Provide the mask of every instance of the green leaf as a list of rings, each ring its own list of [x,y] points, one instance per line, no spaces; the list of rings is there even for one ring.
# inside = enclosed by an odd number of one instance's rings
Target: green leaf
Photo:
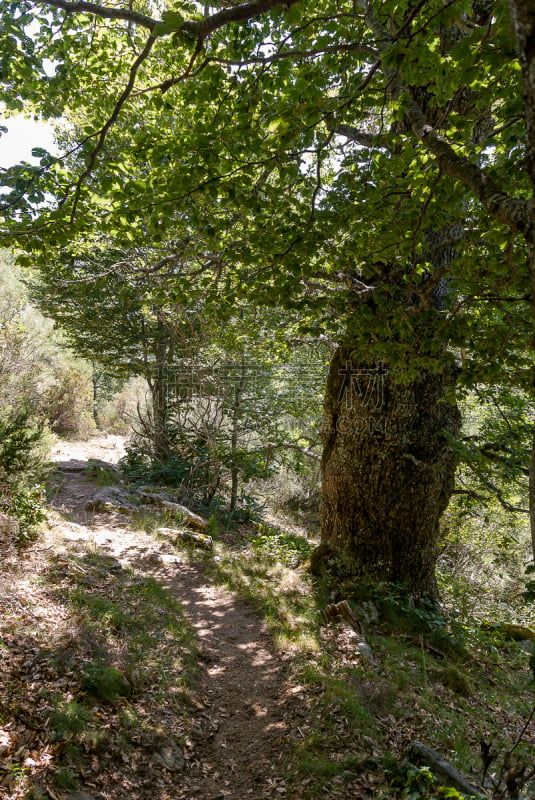
[[[162,13],[162,21],[157,23],[152,32],[154,36],[161,37],[177,31],[183,26],[185,19],[179,12],[173,11],[166,11]]]

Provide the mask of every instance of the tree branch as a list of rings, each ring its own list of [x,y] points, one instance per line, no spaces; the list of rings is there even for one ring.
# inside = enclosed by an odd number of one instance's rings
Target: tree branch
[[[190,75],[196,59],[202,48],[202,41],[214,31],[233,22],[243,22],[281,6],[288,8],[299,0],[253,0],[253,2],[225,9],[200,21],[189,21],[177,26],[177,30],[196,37],[197,44],[188,66],[182,75],[177,78],[164,81],[158,88],[165,91]],[[116,121],[123,106],[132,92],[139,67],[148,56],[158,37],[151,35],[147,40],[143,49],[130,68],[129,79],[108,120],[97,134],[98,138],[97,144],[91,153],[86,167],[76,182],[71,219],[75,216],[83,182],[92,172],[98,156],[104,145],[107,134]],[[91,13],[103,18],[125,20],[147,28],[152,31],[160,23],[156,20],[128,9],[117,9],[84,0],[36,0],[36,4],[63,9],[70,13]],[[66,195],[60,205],[67,201]]]
[[[399,138],[394,135],[373,133],[366,132],[358,129],[351,125],[343,124],[337,124],[332,126],[331,130],[336,134],[344,136],[349,139],[364,147],[372,149],[384,149],[393,151]]]
[[[288,8],[299,0],[254,0],[251,2],[224,9],[202,20],[190,20],[178,25],[176,29],[200,39],[204,39],[218,29],[234,22],[243,22],[282,6]],[[160,21],[127,8],[113,8],[86,0],[35,0],[36,4],[62,9],[70,13],[90,13],[102,18],[124,20],[149,29],[151,33]]]
[[[414,134],[428,152],[434,156],[443,173],[460,182],[473,192],[491,215],[499,222],[529,237],[532,233],[533,224],[530,213],[530,207],[527,201],[512,197],[500,189],[486,172],[466,157],[457,154],[452,146],[431,126],[422,109],[407,86],[403,85],[396,70],[388,70],[390,96],[395,100],[408,98],[406,117]],[[376,15],[370,0],[357,0],[358,4],[364,9],[366,21],[384,50],[398,38],[389,34],[386,28]],[[528,0],[510,0],[516,5],[532,5]]]
[[[236,60],[213,57],[210,57],[210,61],[230,66],[245,66],[251,64],[266,64],[275,62],[286,59],[306,59],[328,54],[345,53],[354,53],[376,59],[380,56],[378,52],[375,48],[367,45],[355,43],[346,43],[348,44],[330,45],[323,48],[318,48],[310,50],[291,50],[283,51],[267,56],[255,56],[242,60]]]
[[[276,443],[278,444],[270,443],[268,445],[270,452],[279,449],[291,449],[317,461],[321,461],[321,455],[311,450],[307,447],[302,447],[296,444],[291,443],[287,442]]]
[[[199,38],[204,39],[212,33],[220,28],[235,22],[244,22],[282,6],[287,9],[300,0],[254,0],[248,3],[223,9],[215,14],[200,21],[187,21],[181,26],[180,30],[195,36]]]
[[[157,24],[157,20],[124,7],[118,8],[112,8],[84,0],[75,0],[72,2],[69,0],[35,0],[35,5],[44,5],[65,10],[69,13],[85,13],[94,14],[102,18],[124,20],[146,28],[152,31]]]
[[[529,174],[535,189],[535,8],[532,0],[509,0],[519,53],[519,60],[522,68],[524,107],[524,119],[526,124],[527,140],[526,154]],[[535,221],[535,207],[532,212]]]
[[[484,487],[485,487],[492,492],[501,506],[507,511],[513,513],[521,513],[528,514],[530,513],[529,508],[524,508],[520,506],[516,506],[512,504],[505,499],[505,492],[495,485],[491,480],[485,479],[480,474],[479,478]]]
[[[98,140],[96,145],[91,153],[86,167],[77,180],[76,185],[72,211],[71,212],[71,220],[74,218],[83,182],[91,173],[96,162],[99,153],[102,149],[104,145],[107,133],[116,121],[122,108],[126,102],[132,91],[135,84],[137,73],[141,65],[148,56],[154,44],[158,40],[153,36],[149,36],[142,51],[131,66],[128,80],[125,88],[116,103],[112,113],[98,134]]]
[[[411,95],[406,114],[414,134],[429,152],[433,155],[444,174],[462,183],[474,193],[483,205],[497,221],[526,236],[530,235],[532,224],[527,201],[512,197],[500,189],[485,171],[464,156],[458,155],[450,144],[430,126],[422,110]],[[403,92],[400,87],[399,95]]]
[[[503,464],[517,469],[525,477],[529,477],[529,468],[523,466],[521,458],[516,456],[511,450],[498,444],[490,443],[484,443],[477,448],[482,455],[490,461],[499,464]]]

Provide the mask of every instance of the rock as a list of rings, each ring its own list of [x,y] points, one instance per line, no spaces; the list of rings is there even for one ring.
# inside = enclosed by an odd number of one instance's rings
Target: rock
[[[371,664],[376,665],[378,663],[366,639],[355,632],[354,636],[356,640],[356,648],[362,657],[369,661]]]
[[[84,790],[77,790],[70,793],[65,797],[65,800],[99,800],[100,797],[103,797],[100,794],[98,798],[90,794]]]
[[[121,472],[120,468],[115,464],[110,463],[96,458],[90,458],[86,463],[86,467],[93,468],[99,468],[106,471],[118,474]]]
[[[124,513],[139,510],[139,506],[129,493],[117,487],[104,487],[96,492],[92,498],[85,503],[85,509],[91,511],[112,511]]]
[[[176,501],[176,497],[172,494],[158,487],[148,485],[146,486],[142,486],[136,489],[136,495],[141,498],[143,502],[160,505],[164,502],[172,502]]]
[[[192,544],[203,549],[210,550],[213,548],[213,541],[212,537],[206,534],[183,531],[171,528],[159,528],[156,532],[157,534],[166,538],[170,538],[177,546],[180,542]]]
[[[519,624],[502,622],[494,623],[483,621],[480,624],[481,629],[493,633],[501,634],[505,639],[517,641],[519,642],[527,640],[535,641],[535,630]]]
[[[194,513],[184,506],[175,502],[163,501],[162,503],[162,507],[172,512],[183,516],[185,524],[196,529],[205,530],[208,528],[208,521],[202,517]]]
[[[39,787],[31,787],[24,795],[23,800],[49,800],[50,796],[47,792]]]
[[[183,564],[184,562],[183,556],[175,554],[163,553],[160,556],[161,563],[166,564]]]
[[[67,462],[57,462],[57,469],[62,472],[73,473],[83,472],[87,469],[88,463],[85,461],[73,459]]]
[[[506,637],[515,641],[524,641],[528,640],[535,641],[535,630],[522,625],[507,623],[502,623],[501,627]]]
[[[121,562],[117,559],[111,558],[106,564],[106,568],[109,572],[117,574],[122,572],[123,568]]]
[[[157,535],[171,541],[174,544],[180,531],[176,529],[167,527],[161,527],[156,530]]]
[[[176,502],[176,498],[171,493],[152,486],[142,486],[136,490],[136,494],[144,503],[155,504],[175,514],[182,516],[186,525],[203,531],[207,529],[208,525],[208,521],[199,515],[193,512],[186,507]]]
[[[175,771],[182,770],[185,765],[185,758],[183,752],[173,739],[168,739],[164,740],[159,749],[154,755],[154,760],[160,765],[170,771]]]

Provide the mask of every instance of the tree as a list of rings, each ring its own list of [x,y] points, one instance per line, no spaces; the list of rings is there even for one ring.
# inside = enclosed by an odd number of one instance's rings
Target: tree
[[[454,434],[459,421],[452,405],[441,400],[455,376],[454,352],[467,328],[452,299],[477,272],[480,254],[491,255],[481,286],[502,298],[503,263],[526,262],[517,281],[523,295],[533,292],[533,186],[519,166],[527,152],[529,174],[533,178],[532,8],[528,0],[510,0],[516,34],[511,30],[508,6],[502,2],[370,0],[344,4],[257,0],[220,9],[209,5],[203,18],[185,4],[157,19],[132,9],[64,0],[41,0],[40,31],[30,39],[25,31],[35,16],[33,4],[4,2],[6,51],[14,55],[3,68],[6,101],[13,107],[32,101],[49,117],[83,106],[91,121],[78,148],[59,161],[43,153],[40,167],[21,166],[3,177],[8,190],[4,203],[28,249],[50,247],[98,227],[114,237],[143,231],[160,241],[164,208],[175,216],[187,207],[192,221],[206,230],[214,252],[233,250],[228,290],[245,296],[252,281],[254,301],[298,306],[307,310],[304,328],[336,332],[342,345],[333,362],[325,400],[328,423],[338,408],[349,362],[365,372],[386,361],[389,376],[384,418],[400,419],[411,408],[382,462],[396,502],[375,482],[375,501],[365,510],[359,490],[345,506],[339,498],[373,471],[346,467],[367,450],[365,462],[377,464],[378,450],[359,436],[338,436],[334,448],[328,424],[324,467],[327,510],[322,537],[352,572],[405,578],[414,593],[433,594],[432,566],[437,520],[451,490],[454,464],[441,430]],[[133,126],[128,151],[115,148],[110,132],[124,114],[144,121]],[[437,452],[443,469],[435,469],[429,505],[416,490],[424,464]],[[231,230],[217,223],[210,229],[205,197],[212,199],[211,208],[232,209],[236,222]],[[427,451],[414,455],[411,442],[421,439],[422,397],[432,404],[426,420]],[[397,529],[405,532],[401,542],[392,523],[388,537],[381,538],[388,505],[396,509]],[[407,541],[408,523],[417,507],[423,528],[412,546]],[[463,235],[452,245],[445,234],[452,218],[463,221]],[[365,514],[371,517],[366,546],[354,551],[364,530]],[[95,164],[106,163],[106,179],[95,180]],[[45,208],[48,194],[58,198],[57,208]],[[442,242],[435,255],[429,241],[435,236]],[[55,64],[55,75],[46,74],[46,58]],[[41,103],[36,96],[45,82],[48,91]],[[97,85],[101,102],[91,103]],[[450,294],[438,291],[449,280]]]
[[[60,324],[77,353],[88,360],[97,359],[111,375],[122,378],[140,375],[146,379],[151,393],[151,428],[154,459],[164,462],[169,454],[167,423],[170,401],[167,373],[201,347],[201,339],[208,337],[208,329],[201,334],[202,309],[197,300],[197,309],[191,307],[185,310],[176,291],[171,296],[165,291],[171,277],[175,282],[187,280],[189,266],[184,265],[179,247],[124,246],[95,236],[82,248],[65,248],[55,256],[52,263],[44,259],[38,262],[41,278],[33,283],[32,295],[46,314]]]
[[[151,395],[150,408],[138,410],[137,439],[132,449],[131,466],[181,484],[189,502],[209,503],[230,474],[230,509],[236,508],[240,483],[276,467],[288,446],[297,450],[303,429],[303,411],[290,406],[283,374],[293,359],[282,339],[277,343],[269,331],[276,326],[290,326],[289,316],[272,310],[261,313],[239,302],[215,310],[197,282],[202,277],[213,281],[213,257],[198,253],[194,264],[184,246],[185,239],[156,247],[106,241],[94,236],[85,246],[65,247],[50,260],[36,258],[35,263],[41,277],[32,283],[32,294],[45,313],[59,324],[77,353],[86,358],[97,358],[109,374],[124,378],[139,375],[146,379]],[[290,418],[298,425],[291,442],[285,421]],[[311,362],[319,377],[323,370]]]

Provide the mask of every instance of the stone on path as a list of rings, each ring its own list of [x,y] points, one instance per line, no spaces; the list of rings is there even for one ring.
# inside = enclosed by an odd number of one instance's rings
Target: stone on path
[[[104,487],[96,492],[85,504],[85,509],[91,511],[103,511],[107,512],[112,511],[126,513],[139,510],[139,505],[130,494],[117,487]]]
[[[173,528],[163,527],[157,529],[156,533],[161,536],[167,539],[171,539],[176,545],[182,542],[192,544],[203,549],[210,550],[213,548],[213,541],[212,537],[206,534],[183,531]]]
[[[166,501],[162,501],[162,507],[168,510],[183,516],[185,522],[188,526],[202,530],[206,530],[208,527],[208,521],[199,515],[196,514],[183,505],[174,502]]]
[[[164,740],[159,749],[153,756],[154,760],[161,766],[170,771],[175,771],[182,770],[185,765],[185,758],[183,752],[173,739],[169,738]]]

